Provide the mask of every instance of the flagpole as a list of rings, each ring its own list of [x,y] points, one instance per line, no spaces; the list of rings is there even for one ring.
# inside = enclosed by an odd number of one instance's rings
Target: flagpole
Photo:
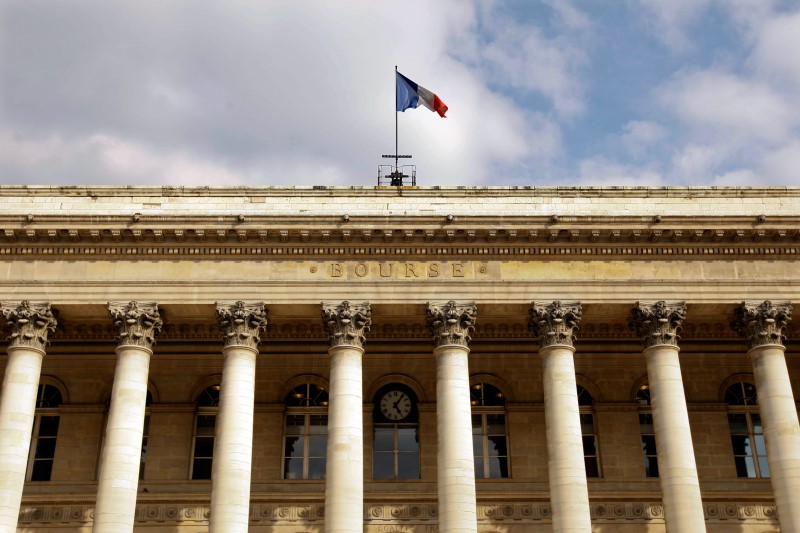
[[[398,117],[397,104],[395,106],[395,134],[396,139],[395,160],[395,172],[399,171],[399,161],[398,136]],[[397,64],[395,67],[395,99],[397,103],[398,92],[397,85]]]

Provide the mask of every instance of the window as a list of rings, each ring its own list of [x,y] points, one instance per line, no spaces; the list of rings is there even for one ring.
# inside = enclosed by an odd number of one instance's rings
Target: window
[[[142,444],[140,458],[139,479],[144,480],[145,467],[148,444],[150,413],[150,407],[153,400],[152,394],[148,389],[146,397],[146,408],[143,429]]]
[[[201,393],[196,402],[197,409],[193,444],[191,480],[211,480],[216,417],[218,413],[220,385],[216,384],[208,387]]]
[[[729,386],[725,393],[725,399],[729,406],[728,418],[737,476],[743,478],[770,478],[770,473],[766,455],[766,450],[763,430],[757,405],[757,392],[754,384],[746,381],[742,381]]]
[[[416,394],[407,386],[395,383],[381,387],[374,397],[375,408],[373,414],[373,479],[416,479],[420,478],[419,439],[419,418]]]
[[[506,431],[505,405],[506,399],[504,394],[496,387],[487,383],[473,383],[471,389],[473,449],[476,478],[510,478],[509,472],[508,449],[508,439]]]
[[[593,407],[593,397],[583,386],[577,385],[577,394],[579,407],[585,467],[587,477],[600,477],[597,444],[595,433]]]
[[[293,388],[287,395],[285,399],[286,406],[283,463],[283,479],[324,479],[326,474],[327,434],[328,416],[327,412],[328,394],[324,388],[312,383],[306,383]]]
[[[637,392],[636,399],[639,406],[639,419],[643,456],[646,477],[659,477],[658,463],[652,413],[650,408],[651,402],[650,390],[648,385],[642,385]]]
[[[59,389],[52,385],[46,384],[40,384],[37,393],[36,408],[34,420],[27,472],[27,481],[49,481],[51,477],[60,418],[58,408],[63,401],[62,394]]]

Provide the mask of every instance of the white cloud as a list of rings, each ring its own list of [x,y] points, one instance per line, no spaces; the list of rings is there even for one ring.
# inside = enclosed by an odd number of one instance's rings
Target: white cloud
[[[798,186],[800,183],[800,140],[794,140],[777,150],[766,155],[764,159],[763,170],[763,175],[766,183]]]
[[[795,13],[775,16],[760,27],[758,40],[749,62],[754,70],[764,79],[780,83],[787,83],[794,86],[795,90],[800,89],[800,38],[800,10]]]
[[[652,147],[667,138],[669,132],[665,127],[658,123],[650,121],[645,121],[635,120],[627,122],[623,127],[623,132],[621,137],[621,141],[626,150],[634,157],[641,157]]]
[[[712,3],[712,0],[639,0],[641,4],[650,13],[652,23],[656,32],[656,37],[672,49],[678,51],[684,51],[692,47],[688,33],[692,25],[698,21]]]
[[[579,178],[578,185],[603,186],[655,186],[664,184],[663,176],[656,170],[642,166],[635,166],[608,159],[602,156],[583,159],[579,164]]]

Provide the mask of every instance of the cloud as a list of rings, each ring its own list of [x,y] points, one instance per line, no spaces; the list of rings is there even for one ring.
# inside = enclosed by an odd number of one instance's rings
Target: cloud
[[[764,183],[790,185],[800,186],[800,140],[794,140],[777,150],[770,153],[765,156],[763,166],[763,173]]]
[[[639,0],[640,5],[645,8],[646,14],[656,33],[656,37],[674,51],[685,51],[691,48],[692,44],[688,34],[689,29],[695,24],[712,4],[712,0]]]
[[[650,121],[634,120],[626,123],[623,127],[623,132],[621,136],[621,141],[628,153],[637,158],[643,156],[648,150],[661,141],[667,138],[669,134],[668,130],[660,124]]]
[[[780,84],[788,84],[796,90],[800,88],[800,56],[797,52],[800,48],[800,11],[776,16],[770,19],[760,28],[757,43],[749,60],[749,64],[759,75],[763,79]]]
[[[657,170],[641,166],[631,165],[612,160],[602,156],[589,157],[579,162],[579,176],[578,185],[603,186],[607,185],[622,186],[655,186],[664,184],[664,178]]]

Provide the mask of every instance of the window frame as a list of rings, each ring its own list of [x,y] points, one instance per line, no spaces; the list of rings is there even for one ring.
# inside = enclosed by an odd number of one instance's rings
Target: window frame
[[[743,377],[727,385],[724,390],[723,397],[727,405],[727,411],[728,427],[731,438],[731,445],[737,479],[771,479],[771,474],[767,457],[766,445],[758,402],[757,390],[753,379]],[[740,432],[734,433],[731,420],[732,416],[743,416],[747,427],[747,433]],[[736,437],[744,436],[747,440],[745,447],[749,447],[751,453],[737,454]],[[748,470],[747,459],[750,459],[754,475],[742,476],[739,463],[740,458],[745,460],[744,470]],[[758,425],[754,422],[753,417],[758,417]],[[755,431],[757,426],[761,428],[760,432]]]
[[[596,415],[594,409],[594,397],[587,387],[577,384],[576,387],[576,393],[578,401],[581,431],[581,436],[585,471],[587,479],[597,479],[602,478],[602,472],[599,445],[596,422]],[[587,453],[586,438],[592,438],[594,442],[594,453]],[[588,461],[592,461],[597,475],[589,475],[589,470],[587,466]],[[591,420],[591,432],[585,431],[587,425],[583,422],[588,416]]]
[[[64,402],[65,394],[60,388],[53,384],[45,381],[40,381],[37,390],[36,404],[26,467],[25,482],[48,482],[52,480],[52,473],[55,460],[58,437],[58,433],[60,429],[60,407]],[[56,418],[56,426],[55,435],[40,435],[43,418]],[[51,463],[45,479],[33,479],[36,463],[45,461]],[[53,440],[52,457],[46,456],[39,456],[39,440]],[[49,403],[46,393],[49,387],[59,396],[56,405],[41,406],[45,402]]]
[[[195,411],[190,454],[189,475],[189,480],[198,481],[210,481],[213,468],[213,452],[216,441],[216,419],[219,413],[219,399],[220,383],[214,383],[205,388],[198,396],[195,402],[196,407]],[[198,438],[211,439],[211,453],[210,457],[205,456],[199,457],[196,456],[197,443]],[[211,435],[198,435],[198,423],[201,417],[211,417],[213,420],[212,431]],[[208,477],[195,477],[198,460],[209,461],[209,468]]]
[[[486,381],[476,381],[470,384],[471,408],[471,426],[473,441],[473,460],[476,466],[475,471],[476,480],[501,480],[512,479],[510,438],[506,402],[507,394],[494,384]],[[503,437],[505,444],[505,455],[491,455],[490,437]],[[502,416],[503,424],[503,433],[489,432],[490,425],[489,416]],[[503,461],[499,461],[500,476],[492,476],[491,458],[504,458],[506,476],[502,475]],[[480,435],[481,446],[480,455],[475,448],[475,439]],[[476,418],[480,419],[480,434],[476,432]],[[479,472],[477,466],[479,457],[481,461],[481,472]]]
[[[411,481],[421,479],[422,467],[421,462],[420,427],[419,421],[418,396],[412,388],[405,384],[397,382],[392,382],[383,385],[375,393],[373,397],[374,406],[372,420],[372,462],[371,467],[372,479],[378,481]],[[384,416],[380,408],[380,403],[385,394],[392,390],[399,390],[406,394],[411,402],[411,409],[408,415],[402,420],[392,420]],[[379,456],[376,454],[388,454],[392,453],[392,477],[384,476],[376,477],[376,462]],[[411,477],[401,476],[401,455],[409,456],[413,454],[416,458],[416,475]],[[376,450],[377,434],[378,429],[391,430],[392,434],[392,450]],[[401,429],[414,429],[416,449],[401,449]]]
[[[288,481],[318,481],[326,479],[327,471],[328,417],[328,409],[329,399],[326,387],[317,383],[308,381],[297,385],[288,392],[284,399],[283,432],[281,450],[281,479]],[[289,433],[289,417],[303,416],[303,430],[299,435],[303,441],[302,464],[302,470],[301,477],[288,477],[287,462],[292,459],[296,460],[301,458],[287,455],[287,439],[298,435]],[[325,435],[325,451],[322,456],[312,455],[311,450],[312,437]],[[312,471],[310,467],[312,460],[318,460],[322,460],[323,467],[321,477],[309,477]],[[311,424],[312,417],[324,417],[324,425]],[[322,427],[326,429],[321,433],[312,432],[312,427]]]
[[[648,383],[642,383],[637,390],[635,398],[638,406],[639,427],[640,433],[643,458],[643,464],[645,472],[645,477],[649,479],[658,479],[660,475],[657,451],[659,446],[656,441],[651,403],[652,399]],[[645,440],[649,438],[652,443],[652,453],[648,453],[648,444]],[[642,419],[649,416],[649,424]],[[652,430],[646,431],[649,426]],[[655,469],[655,475],[652,474]]]

